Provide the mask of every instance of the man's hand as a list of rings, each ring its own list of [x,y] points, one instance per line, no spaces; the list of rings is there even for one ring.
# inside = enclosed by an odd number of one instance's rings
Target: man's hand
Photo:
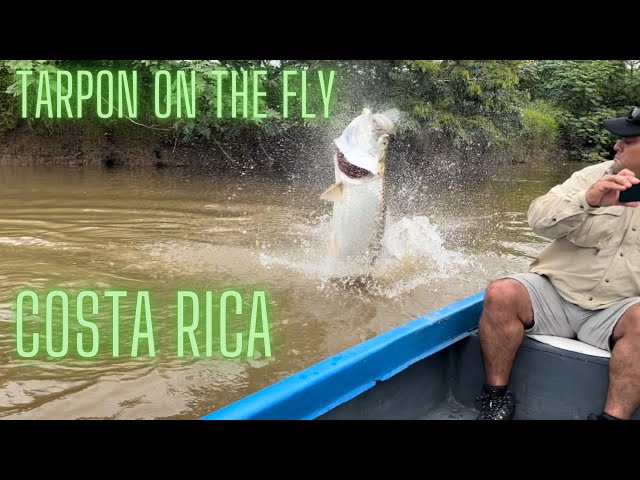
[[[640,202],[620,202],[619,199],[620,192],[625,190],[633,185],[640,183],[640,181],[630,169],[624,169],[615,175],[608,175],[601,178],[588,189],[586,193],[586,199],[588,204],[593,207],[602,207],[618,205],[633,207],[638,207]]]

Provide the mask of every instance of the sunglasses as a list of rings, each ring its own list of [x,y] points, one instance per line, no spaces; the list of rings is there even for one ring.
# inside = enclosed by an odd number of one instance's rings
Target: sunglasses
[[[635,124],[640,124],[640,108],[638,107],[634,107],[629,113],[627,116],[627,120]]]

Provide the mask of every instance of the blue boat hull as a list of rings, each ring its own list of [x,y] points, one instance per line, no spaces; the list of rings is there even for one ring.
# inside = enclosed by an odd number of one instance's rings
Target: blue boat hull
[[[478,413],[476,400],[484,383],[484,371],[477,330],[484,296],[482,292],[396,328],[316,364],[252,395],[208,415],[203,419],[448,419],[475,419]],[[589,414],[602,412],[607,389],[609,359],[562,349],[525,337],[515,361],[509,385],[516,397],[516,419],[586,419]],[[636,412],[633,419],[640,419],[640,412]]]
[[[203,417],[208,420],[221,419],[314,419],[370,389],[380,382],[387,380],[413,364],[442,350],[471,334],[477,326],[482,307],[484,291],[463,300],[421,317],[353,347],[314,365],[230,405]]]

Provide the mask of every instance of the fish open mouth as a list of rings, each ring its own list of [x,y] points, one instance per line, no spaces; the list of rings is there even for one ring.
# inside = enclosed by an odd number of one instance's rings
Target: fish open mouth
[[[336,155],[338,167],[340,171],[348,177],[356,179],[363,178],[372,174],[368,170],[349,163],[343,153],[336,147]]]

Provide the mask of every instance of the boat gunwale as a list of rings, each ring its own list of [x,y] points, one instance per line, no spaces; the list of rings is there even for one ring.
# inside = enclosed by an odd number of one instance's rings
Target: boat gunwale
[[[250,395],[206,415],[201,420],[239,420],[314,419],[370,389],[380,382],[392,377],[417,362],[432,355],[469,336],[477,327],[484,299],[484,292],[482,291],[417,318],[349,348],[287,377]]]

